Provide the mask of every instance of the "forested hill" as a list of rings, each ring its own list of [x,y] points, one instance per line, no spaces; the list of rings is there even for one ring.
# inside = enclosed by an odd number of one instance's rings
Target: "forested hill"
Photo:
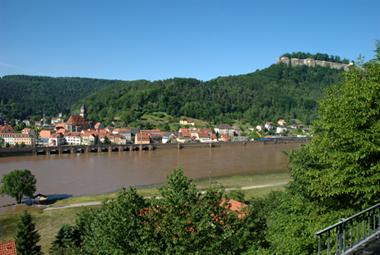
[[[275,64],[265,69],[244,75],[221,77],[205,82],[194,79],[177,78],[150,82],[145,80],[131,81],[124,81],[78,78],[59,78],[17,75],[5,76],[0,79],[0,114],[8,120],[29,118],[34,116],[40,118],[44,112],[48,116],[54,116],[60,112],[67,113],[79,110],[80,105],[84,103],[87,107],[90,119],[102,121],[108,123],[115,120],[127,125],[132,122],[138,120],[143,114],[153,112],[165,112],[175,117],[186,116],[216,122],[231,122],[235,120],[243,120],[253,124],[258,121],[273,120],[280,118],[296,118],[307,123],[315,117],[316,100],[320,98],[323,88],[331,84],[337,83],[341,76],[339,71],[321,67],[310,68],[305,66],[291,67],[280,64]]]
[[[39,118],[45,113],[47,117],[61,113],[69,113],[71,107],[74,103],[100,88],[116,83],[118,81],[82,78],[58,78],[35,76],[15,75],[0,77],[0,116],[9,120],[16,119],[23,119],[35,116]]]
[[[90,119],[103,121],[108,123],[114,120],[127,124],[139,119],[144,113],[155,112],[165,112],[176,117],[185,116],[217,122],[231,122],[235,120],[242,120],[254,124],[259,121],[272,120],[279,118],[291,119],[296,118],[307,123],[315,117],[316,101],[321,97],[323,89],[332,84],[338,83],[341,78],[341,71],[320,67],[309,68],[305,66],[291,67],[281,64],[275,64],[265,69],[244,75],[221,77],[205,82],[194,79],[177,78],[151,82],[142,80],[138,81],[118,83],[102,89],[89,96],[75,105],[73,109],[77,109],[83,102],[87,107]]]

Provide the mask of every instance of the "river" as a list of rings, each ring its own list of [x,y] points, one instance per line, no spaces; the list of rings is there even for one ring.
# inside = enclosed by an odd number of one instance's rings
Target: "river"
[[[0,157],[0,177],[14,169],[28,169],[37,177],[37,193],[50,194],[88,195],[112,192],[122,187],[147,185],[163,183],[168,173],[174,169],[179,167],[183,168],[186,175],[192,178],[202,178],[228,175],[282,172],[287,171],[287,157],[285,153],[301,145],[298,143],[276,144],[250,143],[246,145],[238,144],[224,145],[212,148],[185,148],[180,150],[174,149],[159,149],[152,151],[110,152],[96,153],[28,156]],[[8,197],[0,197],[0,205],[13,201]]]

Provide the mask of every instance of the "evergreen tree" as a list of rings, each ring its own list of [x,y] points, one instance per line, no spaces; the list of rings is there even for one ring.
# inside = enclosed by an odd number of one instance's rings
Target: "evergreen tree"
[[[41,248],[38,244],[39,240],[40,240],[40,236],[35,228],[35,226],[32,220],[32,216],[25,211],[20,217],[19,222],[17,226],[16,241],[16,247],[18,255],[37,255],[41,254]]]

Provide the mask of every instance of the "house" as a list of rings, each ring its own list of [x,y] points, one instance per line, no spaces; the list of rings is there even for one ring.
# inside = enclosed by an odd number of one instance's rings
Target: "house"
[[[12,146],[19,145],[23,145],[34,146],[35,142],[35,139],[29,135],[20,133],[0,133],[0,139],[1,137],[4,141],[4,144],[8,144]]]
[[[40,138],[49,138],[53,133],[53,131],[52,130],[48,130],[42,129],[44,130],[40,130],[39,135]]]
[[[34,130],[33,130],[30,128],[25,128],[20,132],[23,134],[31,136],[34,136],[35,134]]]
[[[17,255],[16,250],[16,245],[14,240],[10,240],[10,241],[1,242],[0,245],[0,255]]]
[[[190,119],[181,119],[179,122],[180,125],[189,126],[195,126],[195,122]]]
[[[81,144],[84,145],[94,145],[96,143],[97,137],[97,133],[92,130],[83,130],[80,132],[81,140]]]
[[[216,137],[217,136],[213,137],[214,134],[212,133],[211,129],[205,128],[200,128],[198,131],[198,138],[201,143],[209,143],[214,141],[212,140],[217,140]]]
[[[14,133],[14,129],[8,124],[4,124],[6,125],[0,125],[0,133]]]
[[[226,134],[230,137],[237,135],[238,131],[239,130],[237,130],[231,126],[227,124],[221,124],[214,128],[215,133],[220,134],[218,135]]]
[[[62,119],[62,114],[59,115],[61,116],[56,117],[52,117],[51,120],[51,125],[57,125],[55,124],[60,123],[64,122],[63,117]]]
[[[72,145],[81,145],[81,133],[79,132],[68,132],[64,134],[64,138],[65,138],[67,144]]]
[[[262,127],[264,126],[258,125],[255,127],[256,130],[261,132],[261,130],[262,132],[264,128]],[[252,129],[251,131],[253,131]]]
[[[72,115],[72,117],[71,115],[66,123],[65,123],[64,127],[67,131],[72,132],[79,132],[88,128],[88,124],[84,117],[80,115]]]
[[[191,141],[191,131],[187,128],[180,128],[179,131],[179,136],[177,138],[177,142],[182,143],[188,142]]]
[[[48,146],[58,146],[63,145],[67,142],[66,141],[63,135],[59,133],[55,133],[51,135],[48,140]]]
[[[129,128],[115,128],[112,132],[112,134],[117,134],[123,136],[127,142],[133,141],[132,140],[132,130]]]
[[[278,125],[283,127],[286,126],[286,121],[283,119],[279,119],[277,122]]]
[[[224,208],[236,214],[239,219],[242,219],[246,217],[246,213],[245,211],[247,207],[247,205],[241,202],[237,201],[233,199],[222,199],[220,205],[223,206],[224,206]]]
[[[280,126],[276,128],[276,134],[283,134],[287,132],[287,128],[283,127],[280,127]]]
[[[94,126],[94,127],[96,130],[105,128],[105,125],[99,122],[96,122]]]
[[[227,134],[224,134],[220,135],[219,141],[226,142],[230,141],[229,140],[229,138]]]
[[[162,141],[161,141],[163,144],[175,142],[176,140],[176,135],[174,133],[170,132],[163,132]]]
[[[119,134],[111,134],[107,136],[108,138],[112,144],[123,145],[127,144],[127,139],[126,141],[125,137]]]
[[[148,134],[152,143],[160,143],[162,142],[163,132],[162,133],[160,129],[153,129],[149,130],[140,130],[140,133]]]
[[[150,144],[150,135],[147,133],[145,133],[140,131],[140,132],[135,135],[135,144]]]
[[[21,122],[25,124],[25,126],[30,127],[31,125],[31,124],[30,120],[24,120]]]
[[[264,126],[266,130],[270,131],[274,129],[273,128],[272,122],[266,122]]]

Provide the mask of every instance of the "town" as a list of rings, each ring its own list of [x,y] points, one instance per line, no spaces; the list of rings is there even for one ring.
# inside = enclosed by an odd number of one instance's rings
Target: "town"
[[[289,126],[284,119],[279,119],[276,123],[268,122],[243,130],[236,126],[232,126],[228,124],[220,124],[213,127],[198,127],[193,119],[189,118],[181,118],[178,123],[180,127],[178,131],[172,132],[155,128],[146,130],[136,128],[107,126],[100,122],[94,122],[86,120],[86,109],[83,104],[78,115],[71,115],[65,122],[61,113],[58,117],[53,117],[48,124],[43,118],[41,122],[37,122],[32,125],[29,120],[22,121],[24,128],[18,132],[9,124],[5,121],[0,122],[0,147],[51,146],[71,145],[86,146],[102,144],[107,145],[111,144],[118,145],[136,144],[137,145],[151,144],[184,143],[204,143],[227,142],[244,142],[256,140],[290,137],[304,138],[309,136],[309,129],[298,123],[293,123]]]

